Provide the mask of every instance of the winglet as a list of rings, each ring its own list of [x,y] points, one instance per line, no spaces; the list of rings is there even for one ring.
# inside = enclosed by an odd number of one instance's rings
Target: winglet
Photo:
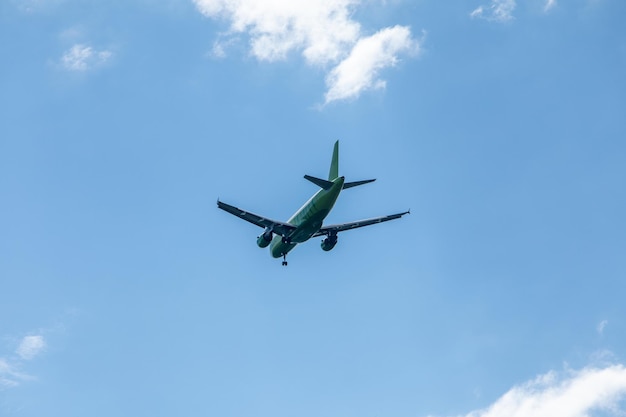
[[[339,141],[337,140],[334,145],[334,148],[330,167],[328,181],[332,181],[338,178],[338,152]]]

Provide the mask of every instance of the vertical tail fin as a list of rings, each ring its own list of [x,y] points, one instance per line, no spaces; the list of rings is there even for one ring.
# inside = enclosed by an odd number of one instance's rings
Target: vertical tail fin
[[[335,143],[330,168],[328,180],[332,181],[338,177],[338,147],[339,143],[338,139]]]

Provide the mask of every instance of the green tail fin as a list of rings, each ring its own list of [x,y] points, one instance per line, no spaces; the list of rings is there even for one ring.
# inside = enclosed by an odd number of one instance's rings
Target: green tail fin
[[[334,179],[338,178],[338,149],[339,143],[338,139],[335,143],[333,153],[328,179],[329,181],[333,181]]]

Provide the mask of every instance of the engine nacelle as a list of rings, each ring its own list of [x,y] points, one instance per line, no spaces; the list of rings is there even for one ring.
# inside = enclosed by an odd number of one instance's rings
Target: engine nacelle
[[[266,230],[266,231],[259,236],[258,236],[257,240],[257,244],[260,248],[264,248],[268,246],[272,240],[273,236],[273,234],[271,230]]]
[[[337,240],[337,235],[329,235],[328,237],[321,241],[321,248],[325,251],[329,251],[333,249],[337,243],[338,239]]]

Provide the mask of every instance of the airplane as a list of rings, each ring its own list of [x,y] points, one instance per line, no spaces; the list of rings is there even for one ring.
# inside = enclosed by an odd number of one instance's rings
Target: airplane
[[[225,211],[264,229],[263,233],[257,237],[257,244],[261,249],[270,246],[270,253],[272,257],[277,258],[283,257],[282,265],[287,266],[286,254],[295,248],[297,244],[305,242],[313,237],[326,236],[321,243],[321,248],[325,251],[331,251],[338,242],[337,233],[401,218],[404,214],[410,214],[410,210],[396,214],[346,223],[323,226],[323,222],[333,207],[341,191],[375,181],[374,179],[351,182],[345,182],[345,176],[338,176],[338,157],[339,141],[335,141],[328,179],[327,180],[307,175],[303,177],[321,188],[290,218],[285,222],[273,220],[250,212],[222,202],[218,198],[217,207]]]

